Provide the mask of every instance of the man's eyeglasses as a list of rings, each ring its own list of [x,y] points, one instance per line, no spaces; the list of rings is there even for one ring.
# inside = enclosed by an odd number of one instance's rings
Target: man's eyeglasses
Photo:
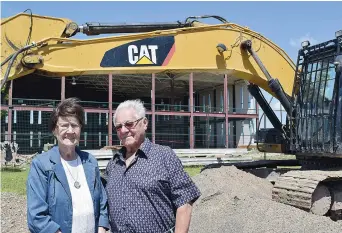
[[[70,126],[72,128],[72,130],[76,130],[76,129],[80,128],[80,125],[73,123],[63,123],[61,124],[57,124],[57,126],[58,126],[60,130],[64,131],[68,129],[69,129]]]
[[[122,124],[115,125],[115,128],[117,131],[122,130],[120,129],[124,126],[128,129],[134,128],[138,123],[138,122],[144,118],[145,117],[142,117],[134,121],[128,121]]]

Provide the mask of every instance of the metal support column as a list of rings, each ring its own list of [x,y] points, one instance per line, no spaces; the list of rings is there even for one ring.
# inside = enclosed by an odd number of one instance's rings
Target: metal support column
[[[257,140],[257,135],[259,123],[259,106],[257,102],[258,101],[254,101],[257,103],[255,105],[257,117],[256,119],[256,123],[255,136],[254,140]]]
[[[225,122],[225,142],[226,148],[229,148],[228,142],[229,136],[228,132],[229,132],[228,112],[228,78],[226,73],[224,76],[224,104]]]
[[[112,75],[111,72],[108,76],[108,105],[109,113],[108,120],[108,145],[111,146],[112,146],[112,139],[113,133],[112,129],[113,123],[113,117],[112,100]]]
[[[170,111],[177,111],[175,107],[175,101],[174,86],[174,79],[171,79],[170,81],[171,93],[171,97],[170,101],[171,101],[170,103],[172,107],[171,107]]]
[[[8,96],[8,127],[7,132],[8,132],[7,136],[7,140],[10,142],[12,142],[12,113],[13,105],[12,101],[13,85],[13,80],[11,80],[10,83],[9,91]]]
[[[232,86],[232,105],[233,113],[240,113],[240,111],[237,111],[236,104],[236,82],[235,80]],[[237,147],[237,143],[236,126],[236,119],[234,119],[233,124],[233,129],[231,129],[233,133],[233,147]]]
[[[193,73],[190,73],[189,78],[189,89],[190,107],[190,149],[193,149],[194,147],[194,121],[193,108],[194,110],[193,101]]]
[[[65,76],[62,76],[61,79],[61,100],[63,101],[65,98]]]
[[[151,108],[152,112],[152,142],[155,143],[155,73],[153,73],[152,76],[152,85],[151,96],[152,104]]]
[[[213,122],[212,126],[213,128],[213,132],[214,130],[213,135],[214,135],[213,138],[213,142],[215,147],[217,147],[217,141],[218,143],[217,136],[218,138],[217,131],[217,119],[218,118],[214,117],[212,122]],[[218,112],[217,109],[217,105],[216,103],[217,99],[216,97],[217,93],[216,88],[215,88],[212,93],[213,95],[213,99],[212,97],[213,102],[212,103],[213,107],[211,112],[215,112],[214,113]],[[210,123],[210,120],[209,121]]]

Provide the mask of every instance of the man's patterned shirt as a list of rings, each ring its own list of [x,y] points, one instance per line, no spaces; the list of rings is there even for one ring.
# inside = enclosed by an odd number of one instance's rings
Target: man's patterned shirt
[[[201,193],[189,176],[183,169],[182,163],[170,147],[153,144],[147,137],[128,168],[127,169],[124,160],[125,148],[123,148],[117,153],[113,157],[108,164],[105,174],[107,178],[106,190],[108,198],[110,223],[112,232],[153,233],[151,232],[162,233],[175,226],[175,220],[177,208],[192,201],[196,201]]]

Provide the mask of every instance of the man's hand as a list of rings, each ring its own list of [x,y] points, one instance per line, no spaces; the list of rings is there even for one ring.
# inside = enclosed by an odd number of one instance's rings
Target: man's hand
[[[188,203],[178,208],[176,214],[176,218],[175,233],[186,233],[188,232],[191,218],[192,208],[192,203]]]
[[[102,227],[98,227],[98,233],[106,233],[106,232],[105,228]]]

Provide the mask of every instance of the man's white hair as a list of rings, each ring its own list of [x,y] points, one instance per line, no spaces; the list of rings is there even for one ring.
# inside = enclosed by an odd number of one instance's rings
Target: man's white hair
[[[116,109],[113,117],[113,121],[114,125],[115,125],[117,113],[121,110],[123,109],[127,109],[131,108],[135,110],[137,119],[140,118],[145,117],[146,115],[146,110],[144,106],[142,101],[139,99],[135,99],[137,100],[127,100],[119,104],[119,105]]]

